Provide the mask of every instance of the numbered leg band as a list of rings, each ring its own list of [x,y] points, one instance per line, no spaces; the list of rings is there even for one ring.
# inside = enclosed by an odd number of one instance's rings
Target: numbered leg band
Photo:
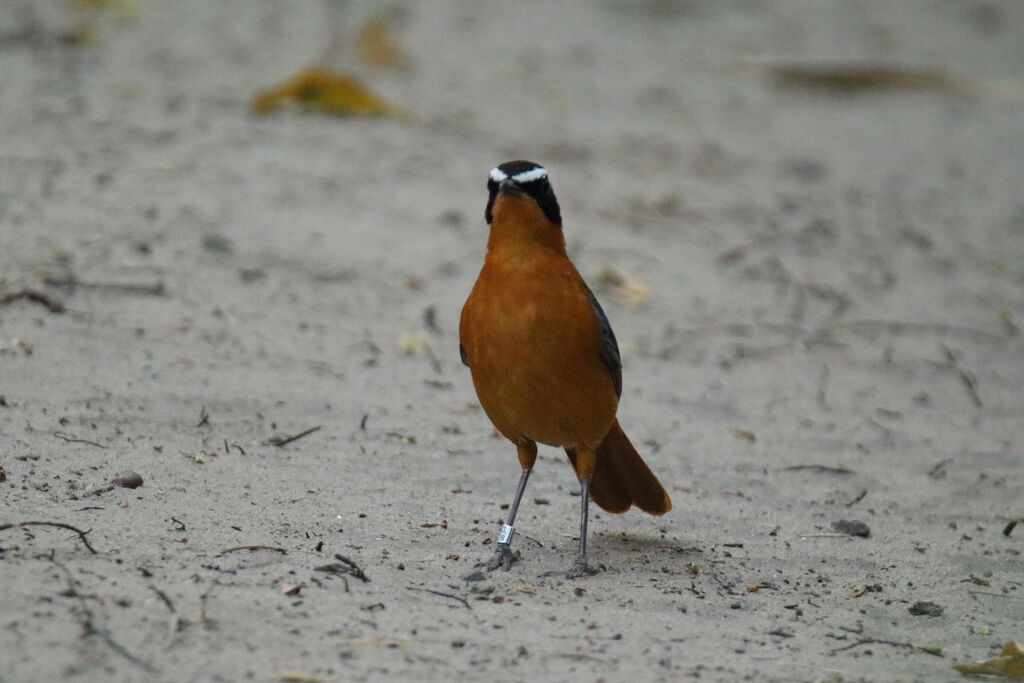
[[[497,538],[497,542],[500,544],[504,544],[508,545],[512,539],[513,533],[513,526],[507,524],[503,524],[502,528]]]

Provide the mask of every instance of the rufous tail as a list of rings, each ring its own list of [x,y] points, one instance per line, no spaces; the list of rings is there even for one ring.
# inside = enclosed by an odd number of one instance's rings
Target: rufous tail
[[[669,511],[672,505],[668,494],[638,453],[616,420],[596,451],[596,465],[590,488],[590,498],[604,510],[613,513],[624,513],[633,505],[652,515],[660,515]],[[575,466],[575,452],[566,449],[568,456]]]

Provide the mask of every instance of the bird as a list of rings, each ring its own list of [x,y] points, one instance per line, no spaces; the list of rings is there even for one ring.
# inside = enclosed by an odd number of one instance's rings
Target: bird
[[[587,554],[588,513],[590,500],[609,513],[624,513],[634,505],[651,515],[662,515],[672,508],[670,497],[629,440],[615,416],[622,390],[622,358],[611,325],[598,300],[567,256],[559,206],[546,169],[532,161],[519,160],[502,163],[489,172],[485,219],[490,229],[483,266],[461,312],[459,334],[461,360],[468,366],[479,402],[498,432],[516,447],[521,473],[514,497],[497,538],[495,554],[481,567],[509,570],[520,554],[511,551],[516,516],[537,456],[537,443],[564,449],[579,481],[581,497],[578,555],[565,576],[573,579],[595,573]]]

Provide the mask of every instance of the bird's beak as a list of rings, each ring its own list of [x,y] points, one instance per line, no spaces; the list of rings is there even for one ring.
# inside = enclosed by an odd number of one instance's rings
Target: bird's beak
[[[512,178],[505,178],[499,185],[499,193],[517,196],[525,194],[522,188]]]

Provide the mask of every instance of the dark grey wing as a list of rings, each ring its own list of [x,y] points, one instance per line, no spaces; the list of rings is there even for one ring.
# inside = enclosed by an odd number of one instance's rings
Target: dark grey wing
[[[462,363],[469,368],[469,364],[467,354],[463,345],[460,342],[459,349]]]
[[[621,357],[615,336],[610,323],[594,294],[584,283],[590,304],[597,318],[602,336],[601,345],[601,357],[612,376],[614,388],[617,396],[621,396],[622,384]]]

